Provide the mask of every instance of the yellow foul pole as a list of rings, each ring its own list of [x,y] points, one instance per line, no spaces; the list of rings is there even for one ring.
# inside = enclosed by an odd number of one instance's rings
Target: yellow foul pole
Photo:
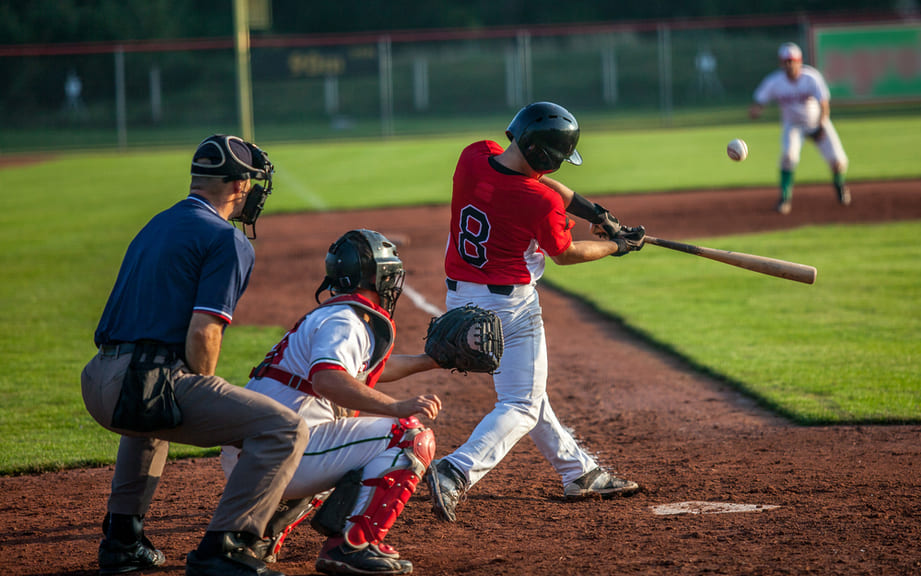
[[[234,9],[235,49],[237,76],[237,90],[239,109],[239,118],[241,131],[240,135],[245,141],[254,142],[254,134],[251,73],[250,66],[250,45],[249,4],[248,0],[234,0],[233,5]]]

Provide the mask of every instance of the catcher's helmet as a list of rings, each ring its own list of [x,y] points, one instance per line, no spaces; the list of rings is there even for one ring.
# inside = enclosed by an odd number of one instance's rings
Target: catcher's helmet
[[[579,126],[574,116],[561,106],[550,102],[535,102],[521,109],[512,120],[505,132],[510,141],[515,141],[531,168],[540,173],[548,173],[558,170],[564,160],[576,165],[582,165],[582,159],[576,148],[580,134]]]
[[[385,309],[392,315],[397,300],[402,292],[404,270],[395,245],[378,232],[365,229],[349,231],[331,245],[325,260],[326,277],[314,295],[318,303],[320,293],[328,289],[333,295],[353,293],[359,288],[374,290],[379,296],[381,307]]]

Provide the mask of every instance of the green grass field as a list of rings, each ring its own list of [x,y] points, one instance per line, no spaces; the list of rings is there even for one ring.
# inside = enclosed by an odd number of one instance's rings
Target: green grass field
[[[623,259],[633,280],[615,306],[604,298],[606,275],[602,264],[567,269],[565,277],[551,267],[547,278],[569,290],[570,281],[600,288],[584,297],[695,364],[764,397],[765,403],[802,422],[911,421],[921,420],[921,374],[918,361],[917,284],[917,224],[875,226],[862,242],[839,242],[861,230],[819,229],[730,239],[734,249],[810,263],[822,269],[819,284],[811,289],[771,280],[704,262],[672,266],[665,251],[639,259]],[[0,213],[0,424],[0,474],[113,462],[117,438],[96,425],[84,410],[79,389],[79,371],[93,353],[92,335],[128,241],[153,214],[185,196],[192,142],[188,149],[63,155],[49,162],[0,170],[4,191]],[[584,194],[769,185],[776,180],[778,125],[765,122],[706,128],[585,133],[579,146],[586,165],[561,169],[560,178]],[[276,188],[266,213],[448,202],[453,165],[461,148],[475,138],[503,138],[497,133],[380,141],[264,145],[277,167]],[[918,150],[921,117],[873,119],[848,118],[837,125],[852,161],[851,179],[919,178]],[[228,332],[218,373],[242,384],[254,359],[262,355],[282,330],[234,326]],[[827,172],[814,150],[806,147],[797,182],[826,181]],[[676,305],[684,298],[721,294],[733,305],[709,306],[703,321],[690,315],[693,308]],[[749,160],[738,165],[725,158],[724,144],[735,136],[747,140],[751,151]],[[825,359],[812,378],[801,378],[802,363],[819,356]],[[649,278],[671,275],[672,287],[652,290]],[[199,449],[174,445],[172,455],[201,454]],[[667,314],[651,314],[665,302],[677,303]],[[787,322],[775,327],[779,309]],[[697,325],[691,335],[677,329]],[[717,248],[729,239],[707,241]]]
[[[776,411],[800,423],[907,422],[921,420],[921,317],[918,313],[921,291],[917,271],[921,248],[915,240],[921,236],[921,221],[886,225],[810,227],[775,233],[696,240],[701,245],[807,263],[820,270],[814,286],[764,276],[667,250],[645,250],[641,258],[626,258],[568,267],[548,266],[546,281],[580,297],[701,370],[730,381]],[[841,239],[861,237],[857,251],[854,243]]]

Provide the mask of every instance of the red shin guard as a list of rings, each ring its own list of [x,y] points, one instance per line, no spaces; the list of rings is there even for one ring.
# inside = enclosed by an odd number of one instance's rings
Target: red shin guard
[[[361,547],[368,543],[378,544],[384,552],[396,552],[391,547],[380,544],[414,492],[422,476],[433,458],[435,451],[434,433],[424,427],[415,417],[400,420],[393,428],[393,438],[389,447],[399,446],[410,461],[410,468],[390,470],[383,477],[363,480],[362,485],[375,487],[362,514],[348,518],[353,524],[345,535],[350,545]]]

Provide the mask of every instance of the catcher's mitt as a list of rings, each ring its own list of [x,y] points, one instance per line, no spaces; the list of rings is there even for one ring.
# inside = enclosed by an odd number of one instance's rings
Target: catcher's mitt
[[[455,308],[436,318],[432,318],[426,336],[425,352],[435,360],[440,367],[465,372],[494,373],[498,368],[503,353],[504,343],[501,322],[496,314],[468,303],[466,306]]]

